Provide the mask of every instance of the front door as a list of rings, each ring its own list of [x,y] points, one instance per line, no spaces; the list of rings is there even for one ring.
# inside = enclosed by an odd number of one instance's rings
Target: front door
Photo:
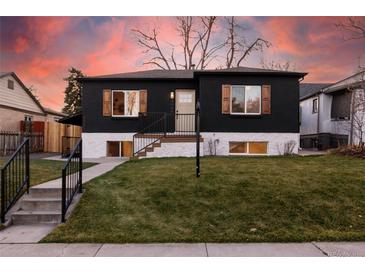
[[[175,110],[176,114],[175,116],[176,124],[175,122],[176,127],[175,130],[182,133],[186,132],[193,132],[195,129],[195,90],[176,90],[175,95],[176,93],[175,104]]]

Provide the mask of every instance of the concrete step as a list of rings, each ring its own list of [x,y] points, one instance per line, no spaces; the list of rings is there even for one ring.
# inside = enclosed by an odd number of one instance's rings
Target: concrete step
[[[62,199],[60,198],[39,198],[25,197],[21,202],[20,208],[23,210],[28,211],[40,211],[38,210],[45,211],[60,211],[61,209],[61,205]]]
[[[18,225],[30,224],[43,223],[60,223],[61,221],[61,211],[32,211],[20,210],[12,214],[12,218],[13,224]]]
[[[30,190],[29,196],[32,198],[57,198],[61,199],[62,195],[62,189],[60,188],[43,188],[31,187]]]

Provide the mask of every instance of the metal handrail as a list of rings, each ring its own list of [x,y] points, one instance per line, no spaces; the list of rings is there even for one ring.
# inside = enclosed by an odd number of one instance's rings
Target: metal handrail
[[[26,138],[18,147],[9,159],[3,166],[0,171],[1,175],[1,191],[0,200],[1,198],[0,214],[1,222],[4,223],[6,214],[17,201],[25,192],[29,193],[30,183],[29,158],[29,138]]]
[[[69,157],[65,163],[62,169],[62,207],[61,205],[62,222],[65,222],[66,213],[76,193],[77,192],[82,193],[82,138],[76,144],[74,148]]]

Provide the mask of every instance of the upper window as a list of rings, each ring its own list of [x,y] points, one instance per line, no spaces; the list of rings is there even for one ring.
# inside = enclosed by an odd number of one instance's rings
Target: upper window
[[[139,112],[139,91],[131,90],[113,90],[113,96],[112,100],[113,102],[112,115],[115,116],[124,116],[137,117]]]
[[[313,103],[312,108],[312,112],[314,113],[318,113],[318,98],[314,99],[313,100],[312,105]]]
[[[8,82],[8,88],[14,90],[14,81],[9,79]]]
[[[261,86],[233,85],[231,91],[231,114],[261,114]]]

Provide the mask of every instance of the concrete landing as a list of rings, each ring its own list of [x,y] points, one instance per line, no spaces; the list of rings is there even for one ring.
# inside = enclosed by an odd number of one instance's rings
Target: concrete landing
[[[6,228],[0,231],[0,244],[9,243],[36,243],[38,242],[52,231],[56,226],[56,224],[38,224],[36,225],[13,225]]]

